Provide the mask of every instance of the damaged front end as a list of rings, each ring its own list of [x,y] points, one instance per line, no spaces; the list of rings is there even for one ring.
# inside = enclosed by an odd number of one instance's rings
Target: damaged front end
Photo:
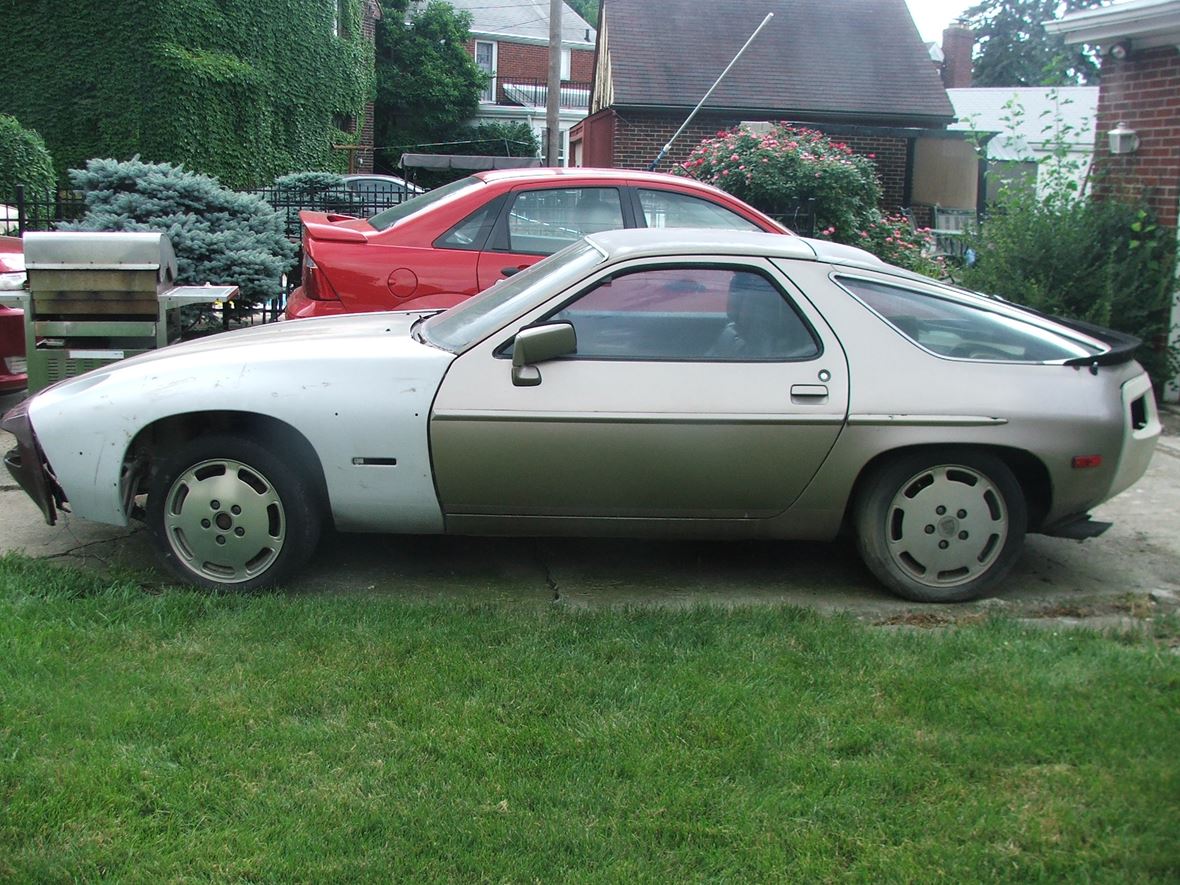
[[[43,514],[48,525],[55,525],[58,509],[64,509],[67,499],[37,441],[28,413],[30,399],[26,399],[8,412],[0,423],[0,428],[16,437],[17,447],[4,454],[4,463],[12,477],[37,505]]]

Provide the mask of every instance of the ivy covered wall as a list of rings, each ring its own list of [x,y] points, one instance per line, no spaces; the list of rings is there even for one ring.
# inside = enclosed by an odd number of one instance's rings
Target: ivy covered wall
[[[6,5],[0,35],[0,57],[5,59],[4,87],[0,89],[0,113],[9,113],[44,137],[60,173],[95,157],[126,159],[138,153],[144,160],[184,163],[188,168],[219,177],[225,185],[240,187],[267,184],[280,174],[298,170],[345,170],[347,155],[330,145],[356,142],[356,134],[337,128],[361,117],[374,92],[373,51],[362,31],[362,0],[70,0],[24,0]]]

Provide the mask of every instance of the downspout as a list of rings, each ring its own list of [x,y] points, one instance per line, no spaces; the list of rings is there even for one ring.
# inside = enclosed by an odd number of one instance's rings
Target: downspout
[[[1174,270],[1172,300],[1168,333],[1168,345],[1173,348],[1180,348],[1180,198],[1177,198],[1177,222],[1175,230],[1177,251],[1174,263]],[[1175,403],[1180,402],[1180,371],[1165,386],[1162,396],[1163,401]]]

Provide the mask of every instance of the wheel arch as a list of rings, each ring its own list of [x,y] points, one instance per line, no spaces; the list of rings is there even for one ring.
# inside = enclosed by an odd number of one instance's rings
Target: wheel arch
[[[925,452],[944,458],[948,452],[973,452],[990,454],[1000,459],[1013,473],[1024,495],[1028,512],[1028,531],[1035,531],[1041,526],[1052,505],[1052,485],[1049,471],[1042,461],[1027,450],[1011,447],[971,443],[942,443],[905,446],[887,450],[876,455],[863,466],[858,474],[846,503],[842,523],[842,532],[851,528],[856,504],[870,479],[881,466],[896,458]]]
[[[297,466],[305,475],[326,517],[330,517],[330,502],[322,462],[308,438],[295,427],[275,417],[252,412],[229,410],[206,410],[172,415],[158,419],[142,428],[131,441],[124,456],[124,471],[133,492],[145,492],[148,480],[155,468],[156,455],[162,448],[179,446],[203,435],[221,433],[238,433],[269,447]]]

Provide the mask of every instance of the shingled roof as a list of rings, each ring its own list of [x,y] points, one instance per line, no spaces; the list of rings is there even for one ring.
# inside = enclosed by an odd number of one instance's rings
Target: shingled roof
[[[790,118],[821,116],[940,125],[954,121],[954,110],[903,0],[603,0],[603,21],[616,108],[691,108],[696,104],[769,11],[776,14],[708,101],[708,109],[775,114]]]

